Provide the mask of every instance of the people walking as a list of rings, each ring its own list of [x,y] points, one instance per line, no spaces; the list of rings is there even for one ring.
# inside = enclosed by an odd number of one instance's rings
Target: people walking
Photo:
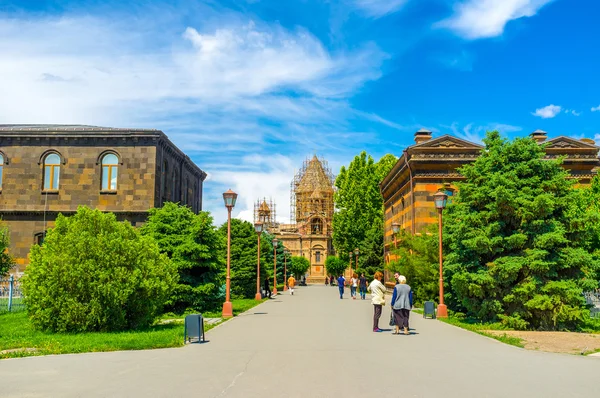
[[[287,281],[288,285],[288,290],[290,291],[290,295],[293,295],[296,281],[293,274],[291,274]]]
[[[355,273],[353,273],[351,280],[350,288],[351,290],[351,296],[353,300],[356,299],[356,293],[358,286],[358,275]]]
[[[362,301],[366,299],[367,284],[367,280],[364,274],[364,272],[359,279],[359,290]]]
[[[380,281],[383,279],[383,275],[381,272],[377,271],[374,276],[374,279],[369,286],[370,291],[372,296],[372,303],[374,307],[373,328],[373,332],[382,332],[378,325],[382,312],[382,308],[385,304],[385,298],[386,286]]]
[[[343,298],[345,283],[346,280],[343,275],[340,275],[337,281],[340,295],[340,299],[344,299]]]
[[[325,279],[325,285],[328,286],[329,284],[329,276],[326,276]]]
[[[270,278],[267,276],[264,281],[264,285],[265,297],[268,297],[270,300],[272,293],[271,294],[270,284]]]
[[[409,317],[413,302],[411,287],[407,283],[406,277],[401,274],[398,278],[399,283],[395,286],[391,302],[395,323],[395,332],[392,334],[399,334],[401,329],[405,335],[409,335]]]

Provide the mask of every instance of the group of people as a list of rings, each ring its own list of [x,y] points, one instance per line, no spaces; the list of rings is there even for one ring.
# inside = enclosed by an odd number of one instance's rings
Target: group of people
[[[409,334],[409,317],[413,304],[413,294],[411,288],[408,284],[405,276],[396,273],[393,278],[397,281],[394,289],[391,302],[392,312],[391,321],[395,327],[393,334]],[[367,280],[364,274],[361,274],[360,279],[355,272],[349,282],[351,295],[352,299],[356,299],[356,293],[358,288],[361,299],[365,301],[367,289],[371,292],[371,301],[374,307],[373,326],[373,332],[382,332],[383,330],[379,328],[379,321],[381,317],[383,308],[386,302],[385,297],[387,289],[383,282],[383,273],[378,271],[374,276],[374,280],[367,286]],[[346,278],[341,274],[337,280],[341,300],[343,298]]]

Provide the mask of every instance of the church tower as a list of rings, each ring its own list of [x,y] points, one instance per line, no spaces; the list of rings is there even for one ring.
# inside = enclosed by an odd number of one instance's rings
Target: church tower
[[[332,222],[334,210],[334,177],[325,159],[319,159],[316,155],[311,159],[305,161],[302,168],[294,177],[291,184],[291,195],[290,224],[282,224],[276,235],[294,256],[302,256],[308,259],[310,264],[308,283],[324,283],[326,272],[324,268],[326,257],[333,254],[332,235]]]

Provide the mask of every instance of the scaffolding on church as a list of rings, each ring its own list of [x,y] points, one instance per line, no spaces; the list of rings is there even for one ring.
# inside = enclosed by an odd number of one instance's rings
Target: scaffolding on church
[[[254,205],[254,223],[261,221],[263,224],[265,229],[269,230],[273,230],[277,227],[276,214],[276,206],[274,201],[270,197],[268,200],[264,198],[262,199],[258,199]]]
[[[307,159],[303,162],[303,166],[294,176],[290,185],[290,223],[295,224],[300,223],[305,221],[309,214],[321,213],[333,217],[334,207],[333,197],[335,178],[326,160],[315,155],[312,159]]]

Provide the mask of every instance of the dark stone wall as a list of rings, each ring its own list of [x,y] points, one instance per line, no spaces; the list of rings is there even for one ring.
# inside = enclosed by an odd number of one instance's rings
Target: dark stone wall
[[[57,214],[73,214],[82,205],[105,211],[114,212],[119,220],[128,220],[134,225],[140,225],[146,220],[149,208],[160,207],[166,200],[189,205],[196,213],[202,209],[202,185],[206,174],[168,140],[162,132],[153,132],[132,137],[121,135],[94,134],[78,135],[71,133],[40,133],[39,137],[29,132],[21,136],[12,132],[6,135],[0,134],[0,151],[5,158],[0,195],[0,217],[9,227],[11,238],[11,254],[17,259],[18,271],[23,271],[28,261],[28,255],[31,245],[36,242],[36,236],[53,226]],[[102,191],[101,156],[109,152],[116,154],[119,158],[117,191]],[[43,162],[45,155],[52,152],[59,154],[61,158],[59,186],[56,192],[43,191],[44,166]]]

